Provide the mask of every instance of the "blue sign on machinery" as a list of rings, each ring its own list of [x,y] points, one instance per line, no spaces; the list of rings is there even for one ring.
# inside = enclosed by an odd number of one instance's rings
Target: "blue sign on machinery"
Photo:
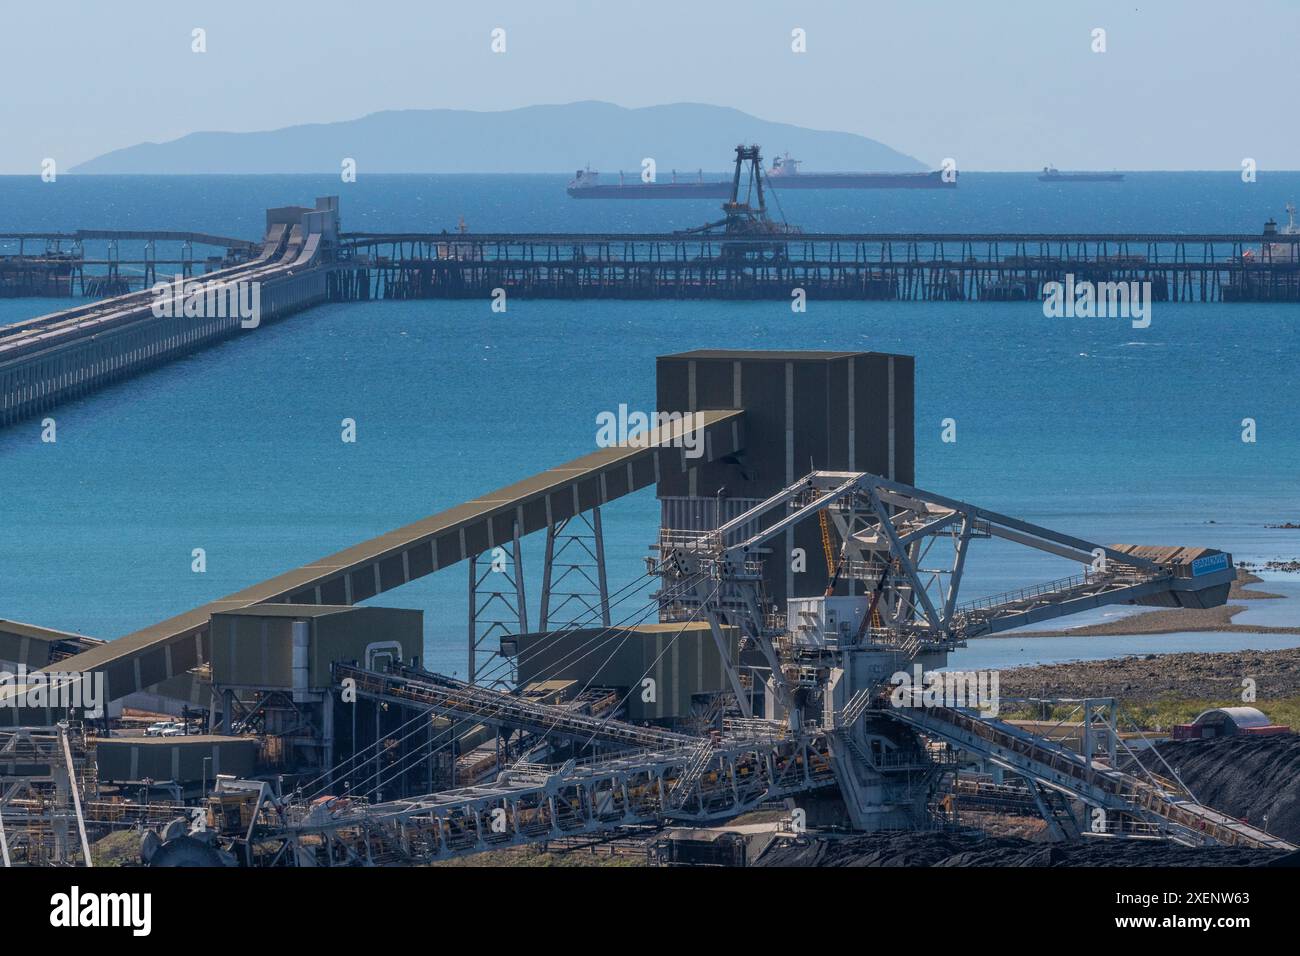
[[[1192,563],[1192,576],[1199,576],[1228,568],[1228,556],[1225,552],[1196,558]]]

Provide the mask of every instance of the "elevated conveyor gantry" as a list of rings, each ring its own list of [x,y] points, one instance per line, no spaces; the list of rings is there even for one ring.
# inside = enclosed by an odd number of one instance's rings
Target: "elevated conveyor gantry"
[[[698,738],[688,745],[634,750],[590,761],[569,761],[559,766],[513,765],[489,784],[447,790],[417,798],[370,805],[343,798],[289,806],[255,834],[258,841],[281,844],[275,860],[303,866],[354,865],[410,865],[627,826],[659,825],[670,820],[703,822],[727,819],[766,803],[835,785],[823,741],[776,736],[725,736],[716,742]]]
[[[758,580],[755,562],[766,558],[771,543],[790,526],[829,514],[840,534],[842,577],[851,593],[870,592],[883,578],[885,626],[874,636],[950,648],[969,638],[988,635],[1101,606],[1130,603],[1203,608],[1223,604],[1235,575],[1230,555],[1211,549],[1098,544],[871,473],[815,471],[713,531],[704,533],[676,550],[674,558],[732,581]],[[1075,575],[961,603],[958,599],[973,541],[995,538],[1082,564]],[[948,548],[942,567],[927,568],[941,542]],[[737,531],[757,525],[762,529],[735,541]]]

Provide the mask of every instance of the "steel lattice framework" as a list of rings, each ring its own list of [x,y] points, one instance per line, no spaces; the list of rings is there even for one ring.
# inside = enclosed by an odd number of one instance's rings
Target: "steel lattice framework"
[[[1235,574],[1229,556],[1200,549],[1141,549],[1125,545],[1101,545],[868,473],[815,472],[715,529],[686,536],[665,534],[658,570],[670,587],[693,589],[696,610],[712,625],[740,716],[724,720],[722,733],[699,737],[597,718],[406,667],[381,675],[350,668],[336,672],[365,696],[427,707],[432,715],[599,743],[605,755],[548,766],[517,762],[490,783],[374,805],[341,797],[309,804],[293,800],[265,809],[248,843],[277,848],[255,861],[277,865],[407,864],[627,826],[726,819],[763,804],[837,787],[855,826],[862,828],[922,809],[937,779],[953,770],[952,752],[925,745],[927,738],[974,754],[1021,777],[1055,833],[1078,833],[1067,799],[1104,811],[1110,835],[1154,836],[1191,844],[1218,843],[1291,850],[1288,843],[1199,804],[1180,783],[1142,768],[1131,774],[1117,767],[1114,701],[1084,701],[1088,739],[1082,753],[970,708],[892,703],[883,678],[859,680],[854,655],[875,655],[891,668],[946,660],[946,652],[970,638],[1121,601],[1199,605],[1221,603]],[[827,511],[841,541],[832,589],[840,586],[872,604],[857,630],[812,643],[761,598],[768,543],[794,524],[817,519]],[[958,599],[974,540],[996,539],[1080,563],[1084,569],[1071,577],[961,603]],[[720,634],[725,625],[740,626],[744,642],[769,662],[768,685],[782,719],[757,719],[750,714],[752,692]],[[941,544],[947,549],[942,566],[933,567]]]

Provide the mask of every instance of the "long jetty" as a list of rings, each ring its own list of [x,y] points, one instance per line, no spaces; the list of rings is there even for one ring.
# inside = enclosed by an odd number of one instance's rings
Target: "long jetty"
[[[78,294],[96,298],[124,294],[135,288],[148,288],[161,278],[170,279],[177,274],[189,279],[201,270],[205,272],[232,267],[253,258],[263,245],[254,241],[196,232],[120,230],[80,230],[73,232],[33,232],[0,234],[0,298],[30,296],[60,297]],[[137,258],[121,255],[122,245],[138,244],[142,247]],[[195,246],[223,250],[218,254],[195,258]],[[172,258],[160,253],[160,246],[179,246]],[[104,245],[103,252],[97,255],[88,252],[87,243]]]
[[[685,298],[788,301],[800,288],[809,299],[908,301],[1036,301],[1050,282],[1143,283],[1151,302],[1300,302],[1300,234],[1268,227],[1260,234],[815,234],[798,232],[619,234],[346,233],[340,230],[338,198],[325,196],[313,206],[268,209],[262,242],[187,232],[0,233],[0,250],[17,247],[17,255],[0,255],[0,295],[104,295],[108,298],[0,328],[0,427],[44,411],[64,401],[235,335],[251,325],[231,311],[191,306],[239,288],[255,287],[260,299],[259,325],[327,301],[488,298],[500,293],[525,298],[610,299]],[[146,251],[138,261],[119,257],[121,245],[141,241]],[[165,241],[183,244],[179,259],[160,258],[155,250]],[[191,253],[195,243],[225,250],[199,263]],[[89,259],[84,250],[90,242],[108,242],[111,254]],[[175,307],[159,312],[160,295]]]
[[[192,282],[158,280],[166,288],[161,294],[153,287],[0,327],[0,425],[15,422],[154,366],[204,348],[250,327],[280,318],[326,300],[328,269],[334,258],[338,219],[337,198],[325,197],[314,208],[288,207],[267,210],[267,234],[258,254],[236,264],[191,277]],[[257,316],[250,318],[227,305],[245,291],[257,290]]]
[[[343,234],[330,296],[337,299],[482,297],[499,288],[525,297],[659,299],[664,298],[789,299],[793,288],[802,288],[809,298],[918,301],[1038,300],[1047,282],[1074,279],[1098,282],[1148,282],[1155,302],[1300,301],[1300,235],[1272,234],[780,234],[757,237],[719,234]]]

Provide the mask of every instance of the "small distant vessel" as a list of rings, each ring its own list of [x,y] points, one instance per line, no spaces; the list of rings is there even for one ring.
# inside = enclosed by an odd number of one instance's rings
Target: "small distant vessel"
[[[1300,263],[1300,227],[1296,220],[1296,206],[1293,201],[1285,205],[1287,224],[1280,229],[1276,220],[1270,217],[1264,225],[1262,241],[1258,249],[1248,248],[1243,250],[1237,262],[1243,267],[1222,290],[1223,302],[1252,301],[1297,301],[1300,297],[1300,288],[1295,271],[1296,264]]]
[[[1061,172],[1053,166],[1048,166],[1043,168],[1042,174],[1038,176],[1039,181],[1044,182],[1119,182],[1124,180],[1124,175],[1120,173],[1086,172]]]
[[[955,188],[955,176],[946,180],[941,172],[899,173],[840,172],[806,173],[799,170],[802,161],[792,158],[788,152],[774,160],[770,170],[763,175],[766,185],[773,189],[832,189]],[[617,184],[600,181],[600,174],[589,166],[576,171],[566,190],[571,198],[666,199],[703,199],[728,198],[732,184],[726,180],[705,180],[701,169],[694,180],[679,181],[677,171],[673,169],[670,182],[644,182],[638,177],[628,182],[620,170]]]
[[[1300,262],[1300,245],[1296,241],[1300,234],[1300,227],[1296,220],[1297,209],[1294,202],[1288,202],[1285,207],[1288,219],[1286,225],[1279,229],[1276,220],[1270,218],[1265,224],[1263,234],[1266,240],[1286,237],[1287,241],[1279,242],[1265,242],[1260,249],[1260,260],[1270,262]],[[1254,259],[1254,254],[1250,249],[1243,253],[1243,258]]]
[[[1287,224],[1279,231],[1275,220],[1271,218],[1265,223],[1264,232],[1265,236],[1278,235],[1295,236],[1300,234],[1300,227],[1296,220],[1297,208],[1294,202],[1288,202],[1285,207],[1288,218]]]

